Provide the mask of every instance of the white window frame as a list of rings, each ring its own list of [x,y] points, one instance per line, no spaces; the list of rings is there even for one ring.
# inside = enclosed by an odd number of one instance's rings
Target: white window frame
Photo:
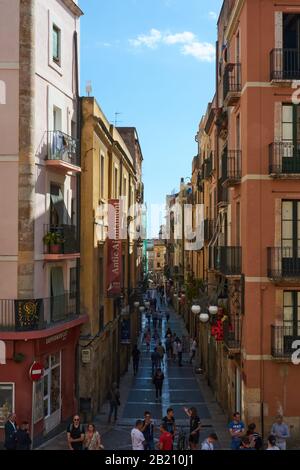
[[[48,65],[62,76],[63,74],[63,45],[64,35],[62,26],[60,18],[55,15],[48,9],[48,41],[49,45],[48,56]],[[58,64],[53,58],[53,29],[54,25],[60,32],[60,59]]]
[[[59,410],[56,410],[55,413],[61,410],[62,406],[61,385],[62,385],[61,376],[62,358],[61,349],[59,352],[59,363],[53,366],[52,367],[51,360],[51,356],[55,354],[49,354],[48,359],[49,357],[49,368],[44,370],[46,371],[45,372],[43,378],[43,382],[47,376],[48,384],[48,393],[45,397],[43,394],[43,405],[44,405],[45,400],[47,399],[48,403],[48,414],[50,410],[50,414],[44,415],[44,419],[48,419],[52,416],[51,411],[51,376],[52,370],[56,369],[56,368],[60,367],[60,397]],[[49,377],[49,373],[50,375],[50,380]],[[43,410],[44,410],[44,406],[43,406]]]
[[[8,385],[12,386],[12,413],[15,413],[15,383],[13,382],[0,382],[0,386],[5,385],[7,386]],[[4,425],[3,427],[0,423],[0,429],[4,429]]]

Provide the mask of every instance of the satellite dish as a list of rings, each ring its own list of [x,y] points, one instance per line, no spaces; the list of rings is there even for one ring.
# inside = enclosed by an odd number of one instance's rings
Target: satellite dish
[[[87,81],[86,84],[86,93],[88,97],[91,95],[92,91],[92,86],[91,81]]]

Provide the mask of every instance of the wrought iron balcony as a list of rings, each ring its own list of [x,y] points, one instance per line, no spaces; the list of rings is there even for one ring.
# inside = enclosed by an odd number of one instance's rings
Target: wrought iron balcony
[[[46,159],[46,164],[53,167],[54,166],[58,167],[67,171],[71,170],[74,171],[81,171],[80,166],[79,141],[68,135],[60,131],[49,131],[48,134],[48,149]]]
[[[233,186],[241,182],[242,170],[242,154],[241,150],[229,150],[223,154],[222,159],[222,177],[223,185],[228,187]]]
[[[218,183],[217,189],[218,205],[219,207],[226,206],[228,205],[229,201],[229,199],[228,188],[223,186],[222,181],[223,180],[219,180]]]
[[[274,281],[287,280],[295,280],[299,281],[300,277],[300,252],[297,248],[283,247],[282,248],[276,247],[269,247],[268,250],[268,277]]]
[[[70,225],[52,226],[54,225],[44,225],[44,236],[43,240],[44,244],[44,254],[48,256],[61,256],[66,255],[79,254],[80,250],[77,235],[77,230],[76,226]]]
[[[293,342],[300,339],[300,322],[295,322],[295,324],[290,322],[281,326],[271,325],[271,351],[272,357],[279,359],[283,359],[291,361],[293,352],[296,350],[292,348]]]
[[[241,344],[242,318],[237,316],[224,321],[223,325],[224,331],[224,343],[228,350],[231,354],[235,354],[240,353]]]
[[[211,176],[214,169],[213,166],[213,157],[212,155],[204,161],[203,167],[203,171],[204,179],[207,179]]]
[[[226,65],[224,72],[223,79],[223,94],[224,106],[233,106],[237,104],[240,98],[241,94],[242,87],[241,74],[241,64],[239,63],[233,64],[235,63],[231,63]]]
[[[271,81],[285,81],[300,80],[300,49],[286,49],[273,49],[270,54],[270,75]]]
[[[237,276],[241,275],[242,265],[242,247],[222,246],[218,246],[216,247],[211,247],[210,252],[210,268],[221,273],[222,274],[228,276]]]
[[[76,318],[79,314],[76,309],[76,293],[72,293],[66,292],[65,294],[58,296],[48,298],[20,300],[0,300],[0,331],[12,331],[19,332],[41,330],[49,328],[59,323],[70,321]]]
[[[214,233],[215,224],[215,220],[209,219],[205,219],[204,222],[204,240],[205,242],[209,242],[211,240]]]
[[[270,144],[269,150],[269,172],[271,176],[278,177],[282,177],[286,178],[293,175],[293,177],[300,177],[300,143],[296,145],[291,142],[277,142]]]

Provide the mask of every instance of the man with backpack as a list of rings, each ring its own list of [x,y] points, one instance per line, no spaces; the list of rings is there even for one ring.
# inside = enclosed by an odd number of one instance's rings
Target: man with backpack
[[[163,418],[162,423],[164,426],[167,432],[168,432],[172,435],[173,443],[175,439],[176,428],[176,424],[174,416],[174,411],[172,408],[168,408],[167,411],[167,415]]]
[[[81,425],[79,415],[75,415],[71,424],[68,426],[67,431],[67,438],[68,442],[69,450],[83,450],[83,444],[85,437],[85,430],[83,425]]]

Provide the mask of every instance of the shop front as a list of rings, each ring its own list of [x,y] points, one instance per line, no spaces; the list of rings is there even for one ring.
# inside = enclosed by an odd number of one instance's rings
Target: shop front
[[[17,424],[27,420],[30,424],[31,434],[36,443],[56,428],[61,423],[66,421],[78,410],[77,387],[77,355],[80,326],[83,322],[80,318],[65,325],[41,332],[28,333],[28,337],[40,334],[38,338],[24,338],[7,342],[7,353],[6,364],[0,366],[0,441],[4,441],[4,424],[9,414],[14,411],[17,416]],[[34,376],[31,372],[33,365],[37,363],[41,365],[41,377]]]

